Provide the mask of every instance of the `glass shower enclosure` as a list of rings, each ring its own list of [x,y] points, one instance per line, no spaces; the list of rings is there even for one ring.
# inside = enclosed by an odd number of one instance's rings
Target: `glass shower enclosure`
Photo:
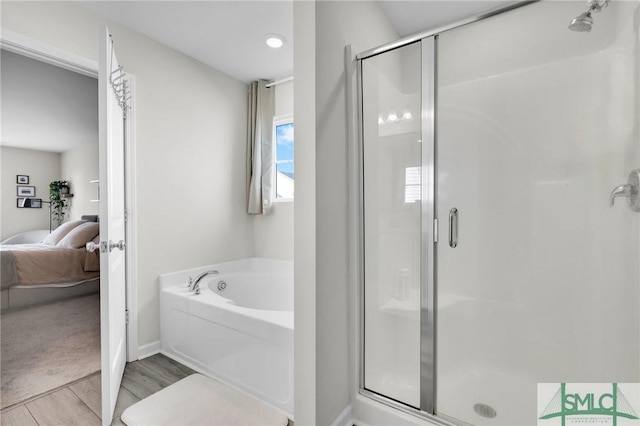
[[[444,424],[529,425],[539,422],[545,402],[539,399],[538,384],[553,383],[627,383],[640,383],[640,221],[637,180],[640,167],[640,2],[612,1],[594,17],[591,32],[573,32],[566,27],[589,4],[570,1],[543,1],[486,16],[358,55],[361,195],[360,392],[380,402]]]

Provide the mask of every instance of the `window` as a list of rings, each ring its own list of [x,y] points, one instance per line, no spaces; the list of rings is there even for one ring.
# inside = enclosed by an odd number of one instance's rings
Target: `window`
[[[417,201],[421,200],[421,167],[407,167],[405,170],[405,203],[413,203]]]
[[[274,136],[275,142],[274,147],[275,175],[275,200],[280,200],[293,199],[294,195],[294,124],[292,115],[274,117]]]

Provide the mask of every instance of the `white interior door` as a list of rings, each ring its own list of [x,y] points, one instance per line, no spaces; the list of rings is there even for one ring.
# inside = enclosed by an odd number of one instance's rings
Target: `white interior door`
[[[119,98],[112,84],[113,80],[117,79],[116,84],[124,79],[118,71],[119,67],[108,30],[106,27],[100,37],[99,66],[99,137],[100,163],[100,225],[101,247],[101,366],[102,396],[102,424],[107,426],[111,423],[126,361],[126,291],[125,278],[126,274],[124,244],[125,228],[124,177],[124,117]]]

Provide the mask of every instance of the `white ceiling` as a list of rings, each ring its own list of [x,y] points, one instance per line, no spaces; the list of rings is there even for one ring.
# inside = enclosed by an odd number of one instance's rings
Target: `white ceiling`
[[[291,76],[293,72],[293,1],[99,1],[80,3],[85,7],[185,54],[245,82],[260,79],[278,79]],[[272,49],[265,45],[265,36],[270,33],[276,33],[285,37],[286,41],[281,49]]]
[[[118,23],[130,28],[245,82],[260,79],[275,80],[293,75],[293,2],[289,0],[233,1],[216,0],[212,1],[81,1],[82,5]],[[378,1],[401,37],[429,28],[456,21],[485,10],[511,2],[512,1],[458,0],[385,0]],[[267,47],[263,41],[267,33],[277,33],[283,35],[287,41],[283,48],[276,50]]]
[[[83,143],[98,142],[98,88],[96,79],[79,74],[19,55],[2,50],[1,93],[2,124],[0,145],[21,148],[57,152],[64,152]]]

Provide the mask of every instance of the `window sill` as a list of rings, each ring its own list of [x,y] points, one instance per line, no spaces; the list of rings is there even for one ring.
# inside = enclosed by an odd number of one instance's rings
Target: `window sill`
[[[294,198],[285,198],[282,197],[278,198],[274,198],[272,201],[272,203],[292,203],[294,202]]]

